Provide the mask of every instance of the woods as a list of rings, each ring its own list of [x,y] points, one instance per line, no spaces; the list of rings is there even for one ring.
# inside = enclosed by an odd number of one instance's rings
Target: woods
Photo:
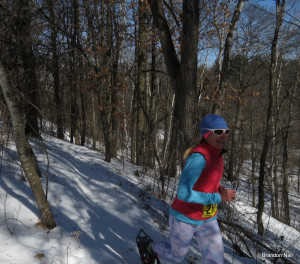
[[[159,197],[165,198],[170,179],[176,177],[185,149],[200,141],[199,122],[204,115],[214,112],[222,114],[228,121],[231,130],[228,147],[229,153],[225,166],[225,177],[237,188],[244,162],[251,160],[251,176],[248,180],[253,192],[253,206],[258,208],[257,220],[260,235],[265,232],[260,220],[264,209],[266,193],[270,196],[271,215],[290,225],[289,192],[292,177],[297,177],[298,193],[300,188],[299,156],[299,77],[300,71],[299,54],[299,6],[296,1],[277,0],[265,7],[253,1],[216,0],[212,1],[187,0],[179,1],[143,0],[121,1],[97,0],[81,1],[77,0],[67,1],[28,1],[0,1],[0,15],[2,23],[0,27],[0,58],[10,84],[6,86],[1,72],[1,120],[14,127],[15,141],[22,132],[21,119],[15,120],[5,93],[11,89],[23,115],[25,134],[20,144],[25,144],[25,138],[41,138],[47,122],[52,124],[51,131],[53,135],[78,145],[89,145],[94,149],[105,153],[105,161],[109,163],[112,158],[125,159],[144,168],[145,170],[157,168],[157,184],[160,189]]]

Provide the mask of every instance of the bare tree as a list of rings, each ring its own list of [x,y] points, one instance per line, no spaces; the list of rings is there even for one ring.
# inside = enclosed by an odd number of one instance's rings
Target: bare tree
[[[75,137],[75,144],[80,145],[79,116],[79,105],[80,107],[79,98],[79,91],[80,93],[79,84],[79,76],[80,72],[79,70],[80,56],[79,52],[77,48],[79,46],[80,36],[80,15],[79,4],[78,0],[72,0],[73,6],[72,5],[73,14],[71,19],[71,23],[72,27],[70,27],[72,31],[69,43],[69,63],[70,71],[68,76],[71,96],[71,102],[70,100],[71,108],[71,121],[70,140],[73,144]]]
[[[216,113],[219,112],[220,102],[223,102],[225,86],[228,79],[230,62],[230,55],[233,43],[233,38],[236,31],[238,22],[240,17],[246,0],[239,0],[236,6],[227,35],[224,47],[224,52],[221,70],[220,79],[217,95],[217,102],[213,105],[212,109],[212,113]]]
[[[195,108],[197,101],[197,89],[196,85],[197,75],[197,51],[198,41],[199,19],[199,0],[184,0],[182,4],[182,23],[180,47],[181,47],[181,60],[179,60],[172,38],[171,32],[165,14],[163,4],[161,0],[148,0],[152,13],[155,24],[157,28],[167,69],[175,95],[174,126],[177,136],[174,137],[180,142],[180,152],[183,153],[186,148],[193,144],[194,140],[194,132],[196,128],[195,115]]]
[[[285,7],[285,0],[276,0],[276,25],[271,48],[271,55],[270,74],[268,94],[268,98],[269,102],[267,112],[266,123],[266,127],[263,147],[262,152],[260,159],[259,176],[259,184],[258,191],[259,189],[258,200],[258,210],[257,214],[258,232],[262,236],[264,233],[264,229],[262,217],[264,208],[264,198],[265,194],[264,190],[265,182],[265,172],[270,143],[274,135],[272,133],[273,129],[272,128],[273,101],[273,94],[274,88],[276,84],[276,77],[277,59],[278,41],[280,28],[282,24]]]
[[[22,166],[35,198],[40,212],[41,221],[44,226],[49,229],[53,229],[56,225],[55,221],[46,198],[39,176],[41,172],[37,170],[38,166],[36,163],[36,159],[33,158],[34,155],[30,145],[26,137],[25,131],[25,127],[23,118],[23,114],[21,110],[20,104],[11,84],[7,77],[6,73],[1,61],[0,62],[0,83],[11,118],[13,126],[15,142]]]
[[[64,139],[63,127],[62,110],[62,98],[61,100],[62,93],[61,91],[62,87],[60,84],[60,74],[59,63],[58,46],[57,48],[58,43],[57,39],[58,35],[57,22],[57,17],[55,11],[53,0],[48,0],[47,3],[48,6],[50,23],[49,23],[51,35],[50,37],[51,39],[52,61],[51,65],[51,69],[53,77],[53,82],[54,94],[56,109],[56,117],[57,133],[57,137],[60,139]]]
[[[36,61],[32,46],[32,30],[31,23],[32,17],[31,10],[30,1],[26,0],[22,1],[18,0],[16,3],[17,18],[16,21],[16,37],[21,58],[24,70],[24,86],[22,91],[25,96],[24,99],[25,99],[24,103],[26,111],[25,110],[26,120],[26,134],[33,137],[40,137],[39,132],[38,119],[39,115],[38,106],[38,91],[39,91],[37,78],[36,71]]]
[[[136,89],[135,93],[136,115],[135,121],[136,123],[136,163],[139,165],[144,165],[146,157],[145,148],[146,150],[146,114],[147,108],[146,104],[147,90],[147,64],[149,55],[148,40],[149,28],[147,24],[147,0],[138,0],[138,28],[136,48],[137,52],[137,82],[135,88]]]

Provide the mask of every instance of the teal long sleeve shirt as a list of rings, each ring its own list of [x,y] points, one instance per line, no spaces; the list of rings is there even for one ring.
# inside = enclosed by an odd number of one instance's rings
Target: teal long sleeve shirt
[[[219,204],[221,201],[221,195],[218,193],[206,193],[193,190],[194,186],[206,165],[205,157],[200,153],[194,153],[188,157],[185,163],[184,169],[181,174],[177,192],[178,199],[186,202],[193,203],[197,203],[205,205],[212,204]],[[213,221],[216,217],[216,216],[207,220],[194,220],[189,218],[177,211],[171,208],[170,213],[179,219],[179,220],[193,224],[200,225],[205,222]]]

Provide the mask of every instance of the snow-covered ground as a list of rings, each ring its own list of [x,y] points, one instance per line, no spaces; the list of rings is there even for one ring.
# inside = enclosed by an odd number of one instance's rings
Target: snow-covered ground
[[[0,264],[94,264],[99,263],[116,264],[120,263],[136,264],[140,262],[135,240],[138,232],[142,227],[156,241],[168,239],[168,224],[166,219],[170,204],[160,200],[150,191],[155,184],[154,180],[143,175],[137,176],[136,171],[142,171],[142,169],[124,161],[114,160],[110,163],[104,162],[103,155],[88,148],[74,145],[45,135],[44,142],[47,150],[48,158],[43,146],[37,141],[31,141],[35,153],[44,176],[49,164],[49,182],[48,199],[57,224],[56,228],[52,230],[45,230],[38,226],[39,214],[33,195],[27,182],[21,181],[22,176],[16,150],[12,143],[8,149],[2,149],[0,185]],[[300,234],[294,229],[286,226],[265,214],[265,225],[268,229],[266,233],[271,235],[264,239],[273,248],[278,248],[278,254],[286,254],[287,259],[293,263],[300,263],[295,260],[300,258]],[[257,251],[255,260],[241,257],[234,252],[231,240],[224,233],[225,263],[274,263],[273,255],[266,251]],[[237,213],[234,220],[245,228],[252,234],[256,235],[255,222],[255,209],[247,205],[245,201],[241,199],[231,205]],[[202,263],[195,240],[193,241],[190,251],[183,263]],[[173,263],[165,259],[161,259],[161,263]],[[44,177],[42,181],[44,186],[46,182]]]

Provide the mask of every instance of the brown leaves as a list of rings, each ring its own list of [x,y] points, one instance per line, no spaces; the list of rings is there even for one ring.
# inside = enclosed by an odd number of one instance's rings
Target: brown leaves
[[[35,255],[35,258],[40,259],[44,258],[46,256],[42,253],[39,253]]]

